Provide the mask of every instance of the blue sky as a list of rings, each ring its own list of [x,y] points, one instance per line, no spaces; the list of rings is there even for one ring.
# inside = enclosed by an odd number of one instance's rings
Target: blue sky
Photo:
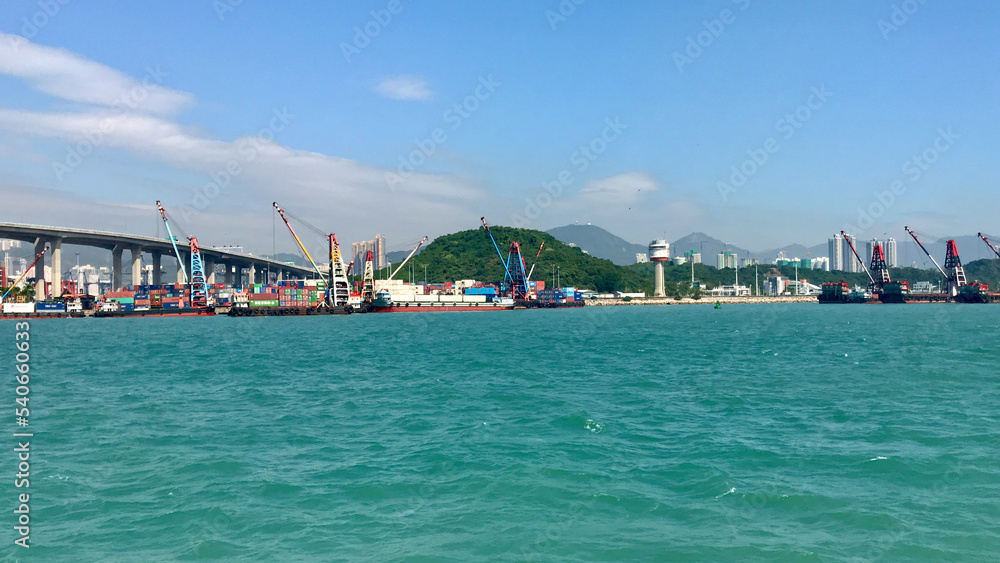
[[[161,199],[188,231],[211,244],[239,243],[258,253],[271,251],[271,200],[350,242],[385,233],[393,246],[478,225],[480,214],[493,223],[547,229],[576,221],[592,222],[635,242],[702,231],[747,248],[762,249],[795,242],[817,244],[844,227],[864,237],[886,234],[902,240],[904,223],[931,237],[996,231],[1000,70],[995,28],[1000,6],[989,2],[869,1],[778,3],[753,0],[719,0],[695,3],[559,1],[510,3],[422,2],[418,0],[322,3],[211,0],[168,2],[53,2],[20,0],[3,3],[0,49],[0,190],[6,191],[4,220],[156,233],[155,199]],[[114,120],[89,152],[86,134],[107,119]],[[234,163],[239,169],[215,196],[210,185]],[[131,92],[143,98],[127,108],[114,102]],[[81,148],[88,154],[69,167],[66,152]],[[736,188],[733,175],[740,168],[752,173]],[[279,232],[279,252],[291,243]]]

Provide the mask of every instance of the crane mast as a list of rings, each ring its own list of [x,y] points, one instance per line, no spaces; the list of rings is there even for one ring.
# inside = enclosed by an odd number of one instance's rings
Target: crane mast
[[[188,277],[182,260],[177,247],[177,238],[173,235],[164,209],[159,200],[157,200],[156,204],[160,213],[170,241],[171,241],[178,264],[178,266],[181,271],[184,282],[186,285],[188,282]]]
[[[347,307],[350,296],[349,282],[342,258],[338,240],[335,234],[329,234],[330,252],[330,282],[327,288],[327,304],[332,307]]]
[[[375,298],[375,287],[373,261],[373,252],[369,250],[366,255],[363,278],[362,289],[362,301],[366,306],[371,304]]]
[[[198,242],[196,237],[189,237],[191,256],[191,307],[207,307],[208,303],[207,284]]]

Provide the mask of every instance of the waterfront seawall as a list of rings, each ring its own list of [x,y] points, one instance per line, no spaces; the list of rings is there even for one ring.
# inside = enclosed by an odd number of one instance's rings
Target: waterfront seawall
[[[585,301],[586,306],[618,306],[641,305],[712,305],[716,303],[729,304],[777,304],[800,303],[818,303],[817,296],[754,296],[752,297],[704,297],[698,300],[687,298],[679,300],[672,298],[634,298],[627,301],[623,299],[590,299]]]

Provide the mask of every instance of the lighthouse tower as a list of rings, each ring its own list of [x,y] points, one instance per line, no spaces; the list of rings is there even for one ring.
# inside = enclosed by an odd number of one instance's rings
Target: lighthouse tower
[[[665,240],[653,240],[649,245],[649,260],[655,264],[654,277],[654,297],[665,297],[664,276],[663,263],[670,260],[669,243]]]

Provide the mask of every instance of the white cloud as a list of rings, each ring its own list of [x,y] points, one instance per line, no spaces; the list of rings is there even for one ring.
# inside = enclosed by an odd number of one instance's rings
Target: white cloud
[[[82,186],[93,163],[115,161],[108,149],[123,149],[149,163],[164,163],[170,172],[152,165],[144,169],[151,177],[130,179],[151,186],[160,181],[156,174],[187,176],[183,186],[168,180],[157,192],[174,210],[174,217],[187,223],[189,232],[204,232],[208,240],[214,237],[252,241],[256,238],[270,240],[269,230],[253,227],[271,222],[271,202],[275,200],[305,219],[340,233],[346,243],[354,236],[368,238],[380,231],[399,241],[471,227],[468,218],[478,218],[489,197],[475,182],[443,175],[414,172],[391,190],[386,180],[387,169],[347,159],[286,147],[273,140],[285,129],[309,125],[283,108],[261,117],[261,132],[231,140],[217,139],[162,116],[195,101],[191,95],[160,88],[148,90],[141,111],[122,111],[114,106],[116,99],[143,85],[141,81],[69,52],[0,37],[0,72],[21,77],[41,91],[91,106],[75,112],[30,111],[0,107],[0,128],[17,136],[66,143],[65,148],[56,148],[58,160],[42,164],[44,171],[61,171],[63,182],[53,173],[51,182],[33,183],[28,192],[57,187],[84,195]],[[125,183],[120,189],[122,204],[151,194],[133,194]],[[411,96],[429,95],[421,82],[399,92]],[[83,154],[72,164],[62,155]],[[0,189],[11,189],[9,181],[0,180]],[[2,156],[17,158],[9,150]]]
[[[421,78],[413,76],[397,76],[384,79],[376,88],[376,91],[388,98],[402,100],[427,100],[431,98],[432,94],[428,88],[425,80]]]
[[[190,94],[165,88],[161,84],[167,74],[157,67],[149,67],[143,79],[136,79],[109,67],[64,50],[35,44],[27,41],[20,37],[0,32],[0,73],[23,78],[39,91],[67,100],[108,107],[116,107],[133,111],[160,114],[171,114],[179,111],[193,103],[194,97]]]

